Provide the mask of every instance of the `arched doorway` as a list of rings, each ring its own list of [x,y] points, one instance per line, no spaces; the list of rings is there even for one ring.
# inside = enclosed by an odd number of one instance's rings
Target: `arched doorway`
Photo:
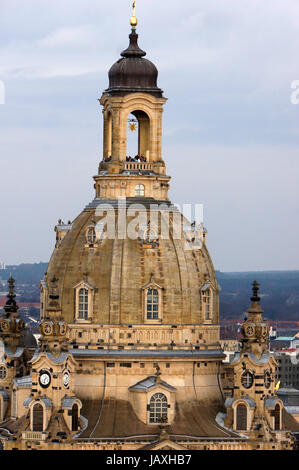
[[[240,404],[237,406],[236,413],[236,429],[240,431],[247,431],[247,409],[246,405],[242,404]]]
[[[33,431],[36,432],[43,432],[43,409],[42,405],[38,404],[35,404],[33,408]]]
[[[150,144],[150,120],[148,116],[145,112],[138,110],[132,111],[128,118],[127,143],[127,149],[126,153],[127,157],[134,159],[139,156],[139,161],[145,161],[149,162]]]
[[[77,404],[74,404],[72,408],[72,431],[77,431],[79,426],[79,409]]]
[[[277,431],[281,429],[281,424],[280,413],[281,415],[280,405],[278,404],[276,404],[274,411],[274,429]]]

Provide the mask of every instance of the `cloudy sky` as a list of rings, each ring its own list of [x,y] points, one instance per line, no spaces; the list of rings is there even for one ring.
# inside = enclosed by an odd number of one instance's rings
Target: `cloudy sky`
[[[216,268],[227,271],[299,269],[299,206],[299,105],[291,104],[291,83],[299,78],[299,0],[190,0],[186,2],[175,0],[137,0],[140,45],[159,69],[159,83],[169,100],[165,109],[163,151],[172,179],[171,200],[177,203],[203,203],[205,208],[205,223],[209,231],[208,244]],[[92,177],[101,157],[102,135],[101,109],[97,100],[107,85],[107,71],[128,43],[131,0],[0,0],[0,79],[6,87],[6,105],[0,105],[0,221],[0,259],[9,264],[47,261],[54,247],[55,239],[54,226],[59,218],[73,220],[94,197]]]

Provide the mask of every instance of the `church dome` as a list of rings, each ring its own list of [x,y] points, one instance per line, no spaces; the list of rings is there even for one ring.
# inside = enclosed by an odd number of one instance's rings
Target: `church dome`
[[[130,41],[129,47],[121,54],[122,58],[117,61],[111,68],[109,72],[109,88],[105,91],[112,95],[124,96],[128,93],[138,92],[149,93],[158,97],[162,97],[162,90],[157,85],[158,71],[155,65],[150,61],[144,58],[147,53],[140,49],[138,45],[138,36],[133,29],[129,37]]]
[[[99,237],[99,242],[90,236],[89,231],[99,226],[98,209],[92,203],[74,221],[71,228],[54,251],[48,267],[47,276],[48,281],[55,275],[58,280],[61,308],[65,322],[76,323],[76,289],[86,286],[92,293],[92,311],[90,324],[135,325],[144,325],[146,321],[144,290],[150,285],[161,292],[160,306],[162,311],[160,320],[162,325],[202,325],[206,322],[202,298],[202,289],[210,285],[214,292],[213,299],[214,308],[210,308],[214,318],[210,318],[210,324],[215,325],[218,335],[218,287],[212,262],[205,244],[200,248],[186,249],[187,238],[175,239],[171,233],[168,239],[161,237],[161,227],[158,227],[154,235],[150,230],[149,237],[145,236],[146,226],[138,239],[134,240],[129,237],[110,239],[106,233]],[[127,227],[135,219],[127,210]],[[127,200],[127,208],[135,202],[133,197],[131,201]],[[164,209],[168,214],[172,207],[169,202],[169,209]],[[116,209],[116,228],[119,215]],[[146,214],[149,218],[149,209]]]

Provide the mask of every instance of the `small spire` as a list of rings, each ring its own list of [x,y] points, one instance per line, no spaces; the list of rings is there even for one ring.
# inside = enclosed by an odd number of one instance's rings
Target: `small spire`
[[[261,300],[259,296],[259,283],[256,281],[254,281],[253,284],[253,289],[252,287],[253,292],[253,296],[251,297],[251,301],[254,302],[259,302]]]
[[[19,309],[15,300],[16,296],[15,292],[14,291],[15,285],[15,281],[11,275],[8,281],[9,287],[9,293],[7,297],[8,299],[4,308],[5,312],[7,313],[11,313],[15,312],[16,313]]]
[[[138,21],[136,17],[136,0],[133,1],[133,7],[132,5],[133,11],[133,13],[131,18],[130,23],[132,27],[132,30],[135,30],[137,26],[138,22]]]

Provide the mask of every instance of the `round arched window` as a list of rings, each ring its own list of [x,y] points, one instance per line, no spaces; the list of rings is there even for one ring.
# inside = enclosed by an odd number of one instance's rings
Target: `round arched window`
[[[248,371],[245,371],[241,377],[241,383],[243,387],[247,389],[251,388],[253,384],[254,378],[252,373]]]
[[[43,432],[43,409],[42,405],[38,404],[35,404],[33,408],[33,431],[36,432]]]
[[[237,406],[236,413],[236,429],[240,431],[246,431],[247,429],[247,408],[244,404],[240,404]]]
[[[168,421],[168,405],[167,398],[164,394],[160,393],[157,393],[151,397],[149,410],[150,412],[150,423],[167,423]]]

